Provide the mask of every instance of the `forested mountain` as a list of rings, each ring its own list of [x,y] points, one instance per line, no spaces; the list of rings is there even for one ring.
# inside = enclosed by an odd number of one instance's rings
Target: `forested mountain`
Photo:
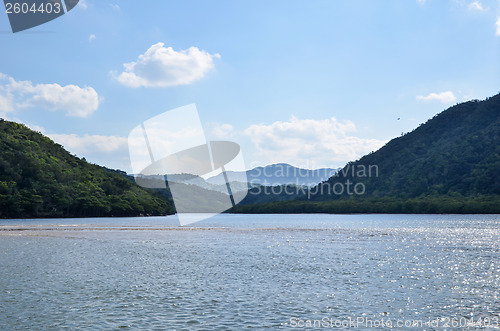
[[[411,132],[392,140],[377,151],[348,164],[333,177],[310,190],[294,201],[238,207],[234,211],[245,212],[418,212],[432,213],[437,212],[455,213],[468,212],[500,212],[500,93],[483,101],[474,100],[453,106],[432,118]]]
[[[174,207],[166,195],[139,187],[124,173],[92,164],[69,153],[60,145],[39,133],[31,130],[22,124],[0,120],[0,217],[65,217],[162,215],[174,213]]]
[[[365,195],[380,196],[393,196],[409,198],[425,195],[442,195],[457,194],[465,196],[472,196],[480,194],[500,194],[500,94],[483,101],[471,101],[456,105],[444,111],[404,136],[393,139],[376,152],[362,157],[359,161],[348,164],[343,170],[323,184],[331,186],[338,182],[344,182],[349,178],[354,183],[363,183],[366,188]],[[323,194],[323,197],[336,198],[334,194]],[[370,170],[371,165],[371,173],[363,174],[363,169]],[[374,166],[378,167],[376,175]],[[344,191],[343,196],[348,194]]]

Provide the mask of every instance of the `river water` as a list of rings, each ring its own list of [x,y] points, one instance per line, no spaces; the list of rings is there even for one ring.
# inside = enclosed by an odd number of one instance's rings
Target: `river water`
[[[327,328],[345,327],[357,330],[370,329],[500,329],[500,215],[235,215],[223,214],[180,228],[176,217],[64,219],[28,220],[0,220],[0,330],[30,329],[43,330],[66,329],[97,329],[238,330],[246,328],[264,329]]]

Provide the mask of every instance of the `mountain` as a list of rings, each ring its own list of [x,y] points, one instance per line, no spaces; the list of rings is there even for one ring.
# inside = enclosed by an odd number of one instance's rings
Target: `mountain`
[[[283,163],[261,168],[255,168],[245,174],[250,182],[272,185],[268,186],[254,185],[242,204],[233,208],[231,212],[254,213],[302,213],[306,212],[349,213],[355,212],[376,213],[500,213],[500,93],[483,101],[475,100],[456,105],[437,115],[411,132],[392,140],[380,149],[348,164],[333,176],[313,187],[305,188],[333,169],[305,171]],[[157,191],[137,186],[131,177],[122,172],[94,165],[72,155],[48,138],[17,123],[0,120],[0,217],[73,217],[159,215],[173,213],[174,209],[168,189]],[[204,184],[196,176],[178,175],[169,179],[186,191],[186,203],[190,202],[193,186],[197,195],[207,197],[207,204],[198,206],[196,211],[219,210],[227,198],[223,193],[208,189],[222,184],[219,177],[211,178]],[[239,173],[231,173],[228,177],[235,178]],[[196,183],[207,186],[199,188]]]
[[[234,171],[226,171],[228,177],[234,181],[247,182],[254,185],[273,186],[285,185],[290,184],[300,186],[314,186],[321,182],[326,180],[335,174],[340,169],[326,168],[315,169],[313,170],[298,168],[285,163],[279,163],[261,167],[257,167],[247,171],[242,171],[238,172]],[[219,175],[207,179],[206,181],[211,184],[218,185],[225,185],[223,174],[217,174]]]
[[[72,155],[62,147],[40,133],[31,130],[22,124],[2,120],[0,122],[0,217],[16,218],[35,217],[74,217],[159,215],[172,214],[175,210],[166,192],[157,192],[140,187],[134,183],[133,178],[129,177],[123,172],[112,170],[89,163],[85,160]]]
[[[237,207],[233,211],[240,212],[387,212],[448,213],[500,213],[500,93],[483,101],[475,100],[455,105],[437,115],[411,132],[392,140],[377,151],[369,154],[354,162],[350,162],[334,176],[303,194],[293,201]]]
[[[324,188],[351,179],[353,183],[362,183],[365,187],[365,194],[375,196],[394,196],[409,198],[425,195],[439,195],[456,194],[467,196],[482,194],[500,194],[500,94],[483,101],[475,100],[456,105],[444,111],[406,135],[392,140],[376,152],[363,157],[358,161],[347,165],[339,172],[339,176],[333,177],[321,185]],[[318,195],[335,199],[335,194],[323,194]],[[370,169],[370,165],[372,171],[363,175],[362,169]],[[346,196],[348,192],[344,192],[341,196]]]

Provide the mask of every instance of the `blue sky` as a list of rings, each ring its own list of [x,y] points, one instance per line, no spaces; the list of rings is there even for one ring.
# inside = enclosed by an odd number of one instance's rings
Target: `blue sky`
[[[380,147],[389,140],[411,130],[453,104],[471,99],[482,99],[500,92],[500,1],[431,0],[355,1],[123,1],[85,0],[66,15],[33,29],[12,34],[6,14],[0,15],[0,36],[2,43],[0,75],[0,117],[24,123],[48,135],[71,152],[98,164],[130,171],[126,137],[133,128],[152,117],[174,108],[195,103],[207,138],[231,140],[240,143],[247,167],[283,162],[306,167],[338,167]]]

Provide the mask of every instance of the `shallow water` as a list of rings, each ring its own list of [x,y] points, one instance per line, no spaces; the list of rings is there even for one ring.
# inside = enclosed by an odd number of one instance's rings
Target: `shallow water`
[[[7,330],[20,329],[104,329],[125,328],[140,329],[235,330],[246,328],[289,328],[313,324],[324,327],[349,326],[354,329],[386,328],[403,329],[405,325],[421,329],[462,329],[466,327],[498,330],[500,309],[500,215],[312,215],[220,215],[186,227],[178,227],[176,217],[39,220],[0,220],[0,328]]]

